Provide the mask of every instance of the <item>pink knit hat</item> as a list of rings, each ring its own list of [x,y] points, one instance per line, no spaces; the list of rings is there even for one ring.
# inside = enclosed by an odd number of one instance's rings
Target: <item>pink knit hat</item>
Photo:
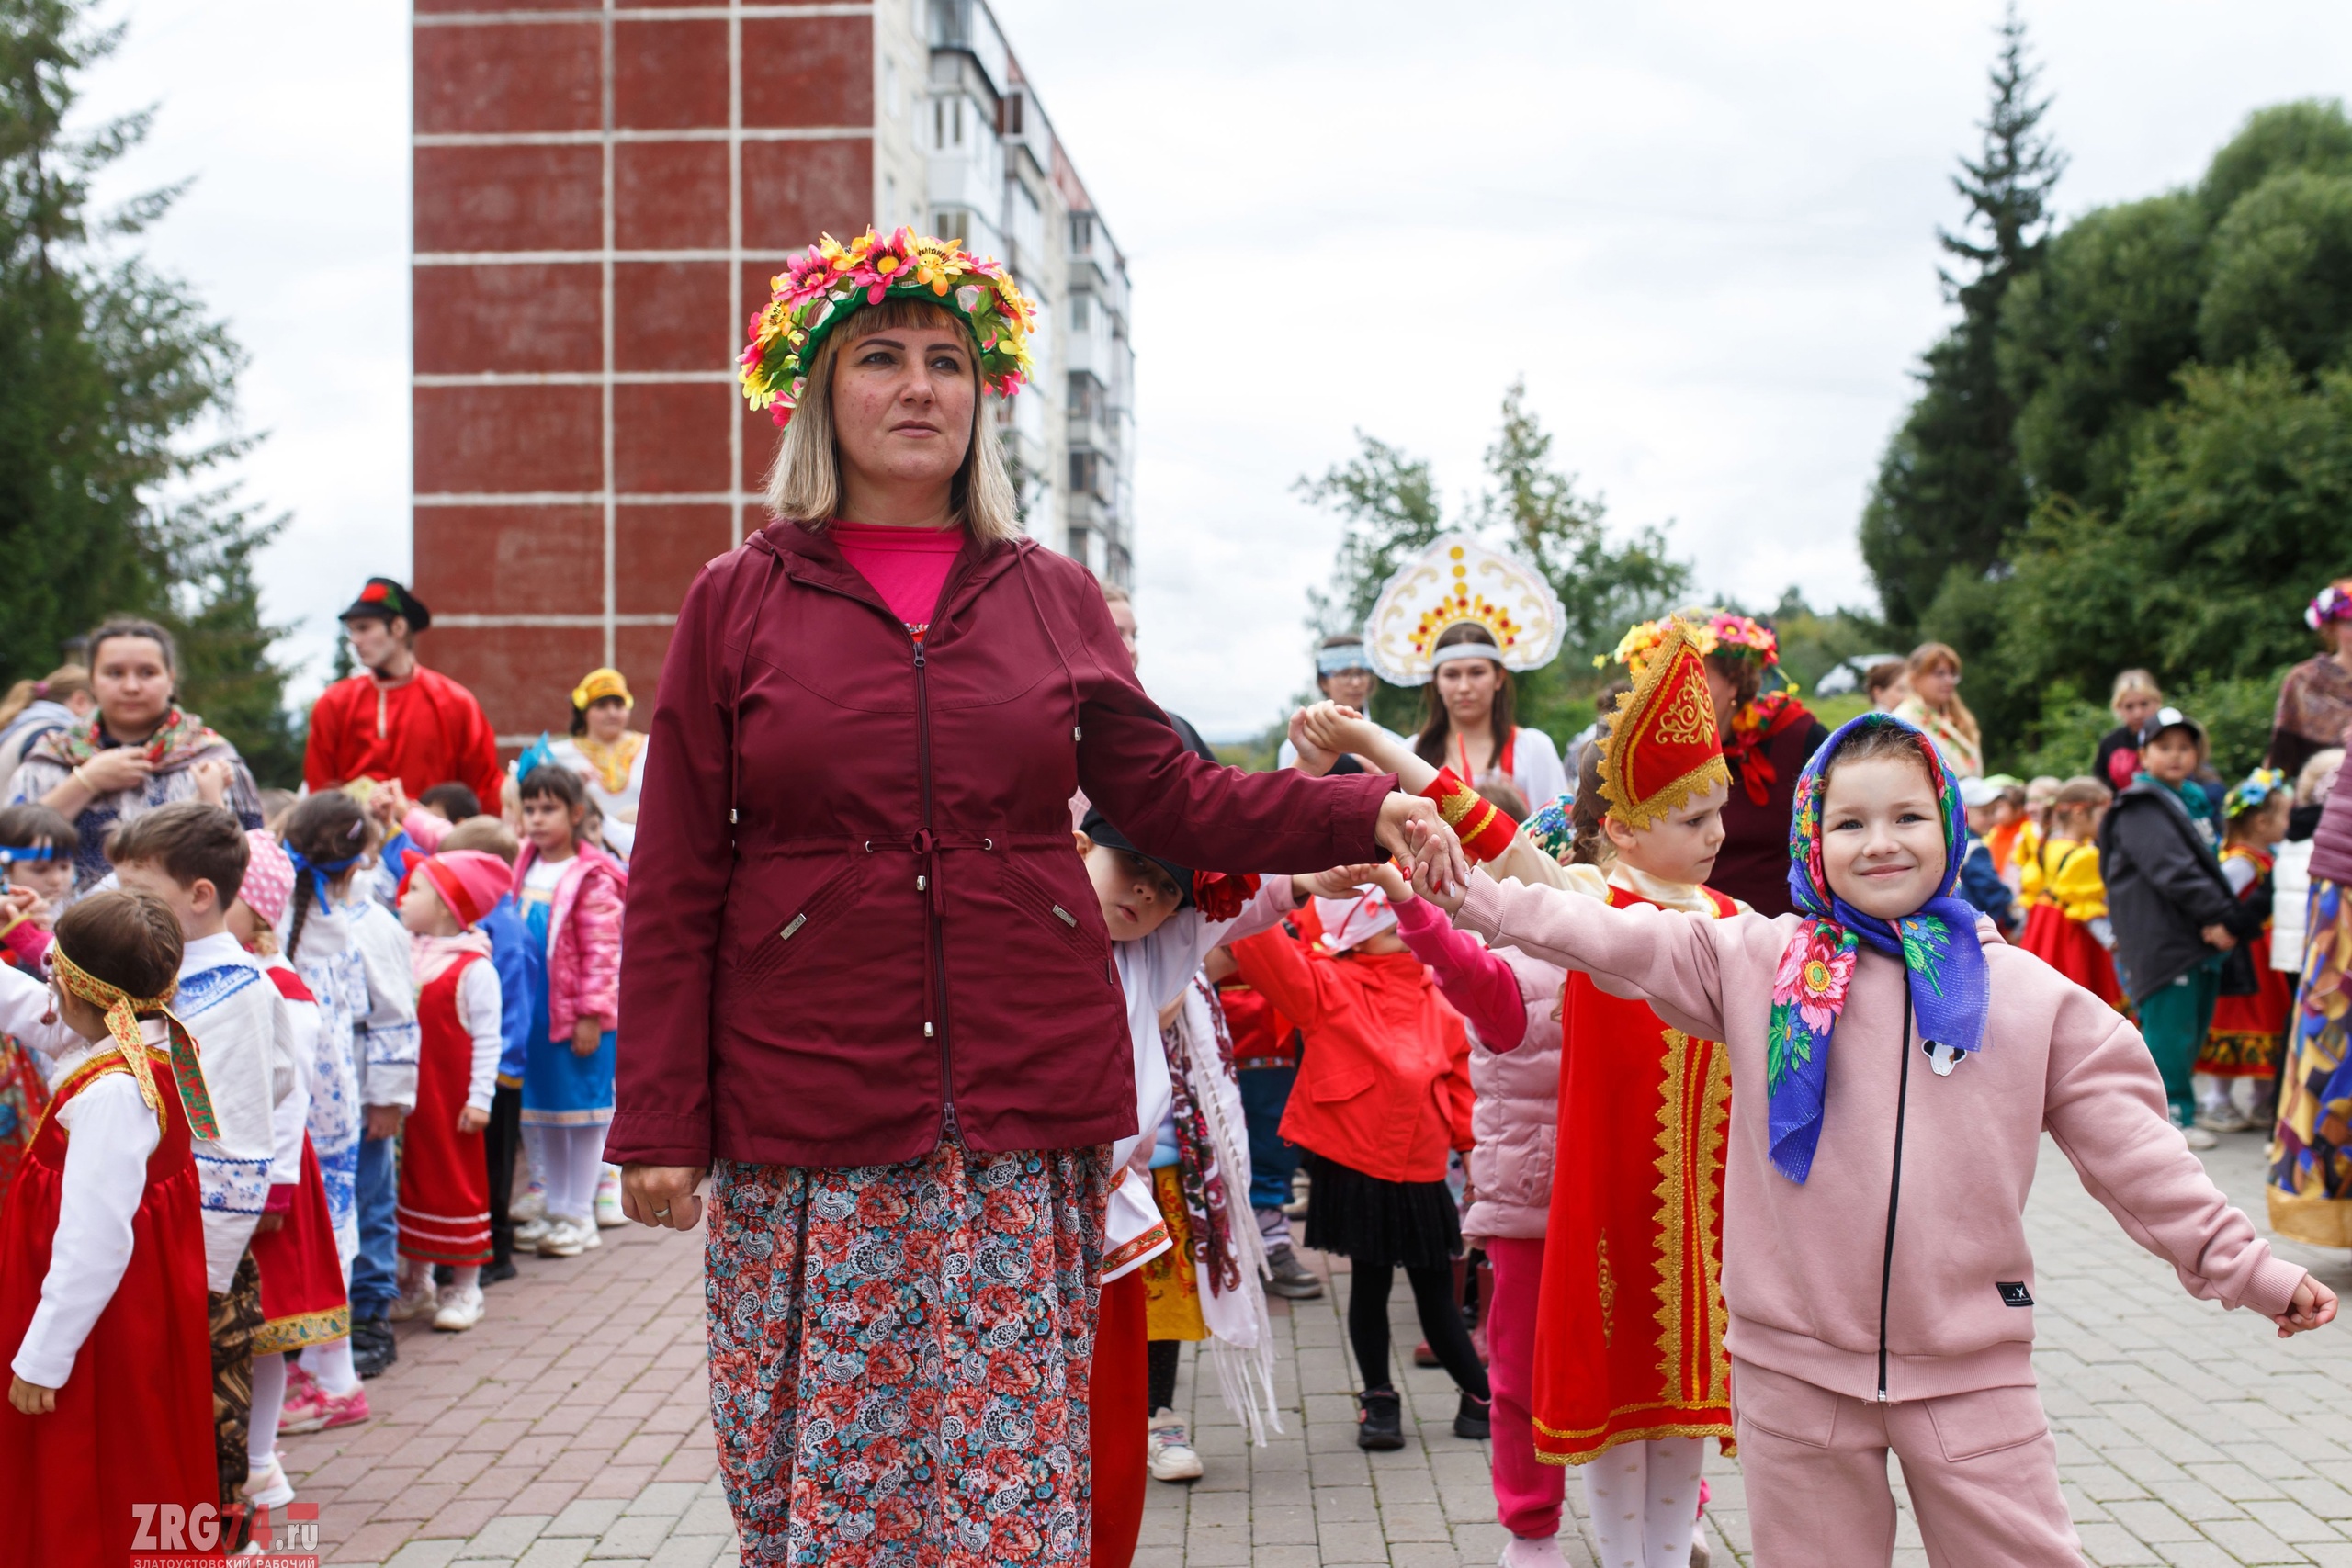
[[[514,875],[504,860],[481,851],[451,851],[434,855],[421,862],[416,869],[427,876],[438,896],[461,926],[471,927],[479,923],[511,888]]]
[[[279,841],[266,829],[247,829],[249,859],[238,897],[266,924],[274,928],[284,920],[296,878],[292,863]]]

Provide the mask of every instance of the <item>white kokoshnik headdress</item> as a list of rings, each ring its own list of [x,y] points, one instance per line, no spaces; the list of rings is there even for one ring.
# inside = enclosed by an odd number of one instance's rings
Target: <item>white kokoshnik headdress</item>
[[[1429,683],[1440,665],[1459,659],[1487,659],[1520,673],[1541,668],[1557,656],[1565,633],[1565,612],[1557,594],[1539,571],[1513,550],[1490,545],[1464,533],[1443,536],[1397,570],[1384,588],[1364,626],[1364,643],[1374,671],[1391,683],[1410,686]],[[1438,649],[1438,639],[1454,626],[1466,624],[1478,627],[1485,636]]]

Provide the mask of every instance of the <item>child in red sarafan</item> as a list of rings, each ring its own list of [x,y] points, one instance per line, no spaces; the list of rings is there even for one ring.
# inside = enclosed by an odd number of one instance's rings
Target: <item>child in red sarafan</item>
[[[139,1513],[167,1506],[194,1525],[186,1545],[197,1556],[218,1550],[218,1495],[205,1247],[191,1136],[212,1135],[214,1124],[193,1042],[166,1011],[183,951],[176,918],[159,899],[126,891],[87,896],[59,919],[49,992],[17,970],[0,970],[0,1021],[22,1037],[40,1029],[54,1051],[53,1095],[0,1216],[0,1348],[12,1358],[8,1404],[0,1409],[0,1509],[15,1561],[57,1568],[121,1568],[139,1541]],[[74,1039],[41,1021],[51,1009]]]
[[[508,889],[512,873],[500,857],[475,850],[439,853],[417,863],[400,898],[401,919],[412,935],[421,1037],[417,1105],[404,1129],[399,1201],[401,1293],[390,1314],[397,1321],[431,1313],[436,1330],[463,1332],[479,1322],[483,1309],[479,1270],[492,1256],[485,1139],[502,1043],[502,996],[487,935],[477,928]],[[436,1292],[433,1267],[447,1264],[454,1269],[451,1285]]]

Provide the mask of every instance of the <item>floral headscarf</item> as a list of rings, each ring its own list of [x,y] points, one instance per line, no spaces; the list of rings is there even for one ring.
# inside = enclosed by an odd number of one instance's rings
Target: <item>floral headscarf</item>
[[[1842,725],[1812,757],[1797,783],[1790,843],[1789,882],[1800,921],[1775,974],[1768,1037],[1767,1080],[1770,1158],[1782,1176],[1804,1182],[1820,1137],[1832,1032],[1846,1002],[1860,942],[1904,963],[1919,1033],[1937,1052],[1936,1070],[1948,1073],[1960,1053],[1973,1053],[1983,1043],[1989,993],[1973,908],[1956,897],[1968,834],[1956,776],[1923,731],[1888,714],[1871,711]],[[1934,765],[1944,821],[1945,873],[1937,893],[1921,909],[1890,923],[1855,910],[1829,890],[1820,841],[1823,773],[1850,738],[1872,728],[1895,728],[1918,737],[1922,752]]]

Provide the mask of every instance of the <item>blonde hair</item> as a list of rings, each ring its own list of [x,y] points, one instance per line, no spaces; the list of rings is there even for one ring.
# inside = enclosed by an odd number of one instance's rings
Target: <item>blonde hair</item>
[[[880,330],[955,325],[969,341],[970,330],[963,319],[944,307],[920,300],[893,298],[858,310],[855,319],[835,329],[820,348],[766,479],[765,498],[774,516],[817,529],[839,516],[844,499],[832,405],[833,377],[844,346]],[[1014,489],[989,416],[990,399],[976,394],[970,441],[964,461],[952,481],[951,504],[955,516],[983,544],[1010,540],[1023,533]],[[978,393],[977,348],[972,373]]]
[[[92,694],[88,670],[79,665],[70,663],[60,667],[38,681],[28,679],[17,681],[0,699],[0,727],[6,727],[36,699],[64,703],[75,695]]]
[[[1957,676],[1962,671],[1962,662],[1955,649],[1942,642],[1926,642],[1915,649],[1906,660],[1906,674],[1913,680],[1912,697],[1925,709],[1928,705],[1916,688],[1917,677],[1947,663]],[[1939,716],[1946,720],[1973,745],[1981,740],[1977,722],[1955,689],[1948,705]]]
[[[2302,807],[2324,800],[2331,792],[2346,756],[2345,748],[2334,747],[2316,752],[2304,762],[2296,778],[2293,797],[2296,806]]]
[[[2120,718],[2117,709],[2121,700],[2129,692],[2143,692],[2161,702],[2164,694],[2152,672],[2144,669],[2134,668],[2123,671],[2115,677],[2110,694],[2110,712]]]

